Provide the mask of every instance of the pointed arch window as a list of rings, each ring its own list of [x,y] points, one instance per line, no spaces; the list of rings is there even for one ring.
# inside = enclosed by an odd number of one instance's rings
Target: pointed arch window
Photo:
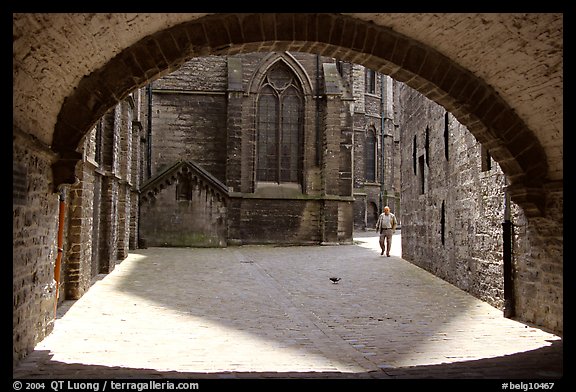
[[[302,162],[303,107],[302,91],[295,77],[288,67],[282,64],[277,64],[267,74],[259,91],[257,106],[257,170],[256,177],[257,181],[283,183],[299,183],[301,178]]]
[[[371,182],[376,182],[376,153],[377,143],[375,129],[371,127],[366,133],[365,156],[365,173],[366,181]]]

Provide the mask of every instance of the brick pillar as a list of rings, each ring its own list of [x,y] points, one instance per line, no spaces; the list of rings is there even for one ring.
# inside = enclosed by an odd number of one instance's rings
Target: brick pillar
[[[70,187],[66,201],[68,218],[67,247],[65,253],[64,270],[65,281],[62,299],[79,299],[90,287],[92,276],[92,268],[91,264],[92,254],[92,233],[94,176],[92,170],[84,165],[79,183]]]
[[[110,273],[114,268],[117,260],[118,224],[117,220],[118,200],[118,183],[114,176],[104,176],[102,180],[101,213],[101,221],[100,248],[100,273]]]
[[[130,192],[129,185],[124,182],[122,182],[118,187],[117,218],[116,216],[118,226],[117,237],[117,260],[124,260],[128,255],[128,242],[130,218]]]
[[[331,67],[325,64],[326,90],[326,109],[324,113],[324,127],[322,135],[322,158],[321,162],[322,174],[322,187],[323,193],[327,198],[336,196],[339,200],[324,200],[321,221],[321,231],[322,243],[326,244],[351,241],[353,220],[352,205],[353,183],[352,179],[353,165],[353,139],[352,116],[348,102],[342,100],[342,88],[336,73]],[[341,197],[350,198],[350,202],[342,202]]]
[[[140,94],[137,94],[136,107],[135,119],[132,122],[132,152],[131,156],[132,160],[131,169],[131,191],[129,238],[129,249],[133,250],[138,248],[138,227],[139,215],[138,211],[139,207],[139,195],[138,190],[140,187],[140,174],[142,167],[141,157],[143,153],[141,140],[144,136],[144,130],[142,124],[139,119]]]
[[[352,175],[353,166],[352,162],[353,158],[353,136],[352,117],[348,103],[342,102],[340,106],[340,115],[341,123],[340,128],[339,165],[339,186],[338,195],[345,196],[352,196],[353,192],[353,173]]]
[[[324,195],[337,195],[339,194],[340,138],[341,129],[340,125],[340,99],[335,96],[328,96],[326,102],[326,109],[324,122],[325,126],[322,137],[322,166],[322,187]]]
[[[130,201],[131,199],[129,214],[130,212],[130,216],[129,231],[130,229],[129,237],[129,241],[128,245],[130,251],[138,248],[138,224],[139,218],[138,213],[139,199],[139,195],[133,187],[130,194]]]
[[[127,257],[129,248],[131,208],[131,191],[132,177],[133,143],[133,124],[135,101],[131,94],[120,105],[120,112],[117,118],[119,122],[117,138],[118,142],[118,155],[114,158],[118,163],[118,169],[117,174],[120,178],[117,215],[118,223],[118,241],[117,256],[118,260],[122,260]]]

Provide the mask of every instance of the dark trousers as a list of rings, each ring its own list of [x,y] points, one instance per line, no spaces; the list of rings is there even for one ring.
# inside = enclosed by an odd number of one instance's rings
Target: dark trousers
[[[390,253],[392,241],[393,232],[392,229],[383,229],[380,234],[379,241],[380,246],[382,251],[384,252],[384,250],[388,256]]]

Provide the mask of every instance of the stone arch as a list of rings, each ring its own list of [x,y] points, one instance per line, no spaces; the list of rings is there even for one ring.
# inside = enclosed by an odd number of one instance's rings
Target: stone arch
[[[82,78],[74,90],[64,101],[56,121],[51,148],[58,153],[59,158],[53,165],[53,188],[55,192],[61,183],[72,183],[75,179],[74,169],[81,156],[76,150],[82,138],[105,112],[123,99],[132,91],[159,77],[175,70],[190,57],[212,54],[230,54],[260,51],[297,51],[321,54],[360,64],[403,82],[446,108],[487,148],[509,179],[509,192],[512,199],[523,208],[527,216],[537,216],[543,213],[545,199],[542,184],[546,182],[548,167],[545,151],[533,132],[502,97],[485,81],[433,48],[388,28],[351,16],[339,14],[276,13],[253,14],[213,14],[167,28],[146,37],[122,50],[102,67]]]
[[[377,205],[373,202],[368,202],[366,205],[366,226],[370,228],[374,228],[378,219],[379,214],[379,210]]]

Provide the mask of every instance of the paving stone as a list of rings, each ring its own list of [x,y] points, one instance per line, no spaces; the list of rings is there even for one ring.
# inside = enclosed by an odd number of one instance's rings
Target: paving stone
[[[70,301],[60,308],[53,332],[13,371],[13,378],[206,378],[229,379],[260,378],[499,378],[557,378],[563,375],[562,338],[535,327],[504,318],[502,312],[402,259],[398,248],[389,258],[379,256],[377,237],[367,234],[357,239],[362,245],[284,247],[255,245],[217,249],[150,248],[134,251],[108,275],[96,281],[89,291],[77,301]],[[343,277],[337,285],[329,281],[330,276]]]

